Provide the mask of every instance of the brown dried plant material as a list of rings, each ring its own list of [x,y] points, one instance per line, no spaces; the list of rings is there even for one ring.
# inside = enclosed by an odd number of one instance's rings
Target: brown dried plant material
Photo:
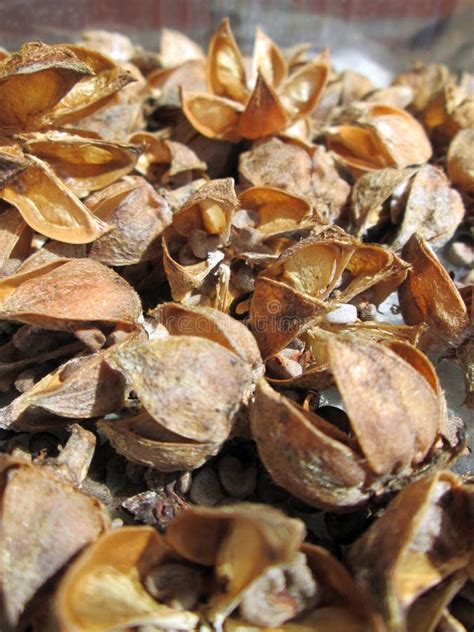
[[[89,29],[82,32],[79,44],[91,49],[96,50],[117,62],[122,63],[130,61],[133,57],[135,53],[135,47],[127,36],[119,33],[102,30]]]
[[[191,92],[205,92],[207,87],[206,80],[206,64],[204,59],[188,60],[181,64],[169,68],[157,69],[150,74],[147,78],[148,85],[151,92],[157,99],[159,106],[171,108],[181,108],[181,89]]]
[[[85,133],[78,134],[59,131],[49,131],[40,133],[23,134],[17,138],[26,154],[32,154],[43,161],[48,163],[58,177],[62,179],[69,189],[81,198],[90,192],[99,190],[111,184],[134,169],[141,151],[141,147],[133,144],[115,143],[104,141],[92,136],[88,137]]]
[[[474,129],[465,129],[458,132],[450,144],[447,156],[447,173],[452,183],[466,193],[474,193],[474,170],[472,166],[472,156],[474,152]]]
[[[162,138],[161,133],[138,132],[129,137],[129,142],[142,144],[146,147],[135,169],[151,182],[155,181],[167,186],[178,178],[184,184],[183,179],[191,181],[202,175],[207,169],[206,163],[200,160],[192,150],[184,144]]]
[[[161,37],[159,58],[163,68],[168,68],[177,66],[193,60],[205,60],[205,54],[201,47],[184,34],[176,30],[166,28],[161,29]]]
[[[437,94],[435,94],[424,110],[422,119],[424,124],[438,144],[444,145],[450,142],[460,130],[474,127],[474,97],[468,94],[463,85],[457,85],[453,80],[449,80],[441,89]]]
[[[172,220],[172,212],[167,201],[143,178],[136,177],[121,181],[103,189],[87,199],[86,204],[95,215],[106,220],[111,230],[93,243],[88,253],[91,258],[111,266],[131,265],[156,258],[161,254],[161,236]]]
[[[439,92],[449,80],[450,74],[447,66],[440,64],[430,64],[426,65],[417,64],[413,69],[407,72],[397,75],[393,81],[393,85],[398,86],[406,86],[412,89],[414,93],[414,98],[411,106],[416,114],[424,110],[435,94]]]
[[[357,580],[370,594],[374,604],[384,617],[388,631],[427,632],[434,629],[443,611],[467,578],[472,560],[472,525],[470,521],[468,502],[468,486],[464,487],[455,475],[447,471],[442,471],[412,484],[402,491],[390,504],[384,513],[350,549],[349,561]]]
[[[306,146],[276,138],[258,142],[250,151],[241,154],[239,161],[239,173],[243,182],[262,187],[276,187],[294,195],[305,197],[317,213],[326,221],[335,222],[340,218],[350,192],[350,185],[338,174],[332,157],[323,146]]]
[[[9,260],[17,258],[20,259],[26,258],[30,251],[30,247],[32,236],[32,232],[16,209],[9,206],[0,212],[0,277],[5,275],[7,270],[6,266]]]
[[[425,323],[428,328],[421,341],[422,347],[426,349],[441,349],[450,345],[457,346],[468,334],[469,320],[467,309],[455,285],[449,275],[425,241],[415,233],[402,250],[402,257],[413,266],[405,281],[398,289],[401,311],[406,323],[413,325]]]
[[[17,208],[28,225],[36,231],[48,237],[69,243],[88,243],[93,241],[108,230],[108,226],[90,213],[86,206],[69,190],[46,163],[34,156],[29,156],[26,161],[26,169],[0,189],[0,197]]]
[[[141,309],[140,299],[130,285],[116,273],[104,265],[89,259],[56,259],[50,263],[30,271],[17,274],[0,280],[0,319],[27,323],[51,329],[69,331],[81,328],[89,324],[115,325],[129,331],[137,328]]]
[[[428,161],[432,154],[432,150],[429,140],[419,122],[406,111],[390,106],[376,103],[362,107],[355,120],[358,125],[341,125],[330,129],[327,138],[328,147],[338,155],[339,159],[357,175],[368,171],[390,167],[404,167],[415,164],[422,164]]]
[[[156,566],[175,557],[160,535],[152,527],[124,527],[105,534],[91,546],[71,565],[61,581],[54,600],[54,613],[60,630],[74,630],[85,632],[105,632],[116,627],[155,626],[167,629],[194,630],[199,622],[199,616],[186,610],[170,607],[156,600],[144,586],[144,580]]]
[[[326,340],[329,367],[343,400],[351,433],[344,432],[315,413],[310,412],[274,391],[262,380],[257,386],[255,403],[251,410],[251,429],[264,465],[277,483],[310,505],[341,512],[365,503],[370,497],[401,488],[414,477],[425,474],[429,469],[441,467],[457,456],[462,448],[462,436],[456,436],[452,444],[445,434],[449,432],[444,399],[437,382],[433,380],[434,371],[426,357],[411,350],[412,346],[399,342],[391,350],[385,345],[338,336],[328,336]]]
[[[103,508],[97,500],[83,493],[65,479],[59,477],[51,467],[41,467],[30,462],[1,454],[0,465],[2,480],[1,505],[1,531],[0,548],[1,558],[2,607],[1,611],[2,629],[14,630],[24,608],[40,587],[66,564],[87,544],[95,540],[108,527],[109,521]]]

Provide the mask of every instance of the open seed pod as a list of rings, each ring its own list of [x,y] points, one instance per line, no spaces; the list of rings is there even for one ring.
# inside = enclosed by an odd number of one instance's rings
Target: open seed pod
[[[420,343],[424,349],[442,349],[449,345],[456,346],[467,336],[469,328],[469,318],[466,305],[449,275],[425,241],[415,233],[406,244],[402,251],[402,256],[412,267],[405,281],[398,289],[401,311],[406,323],[413,325],[423,323],[427,325],[427,330]]]
[[[405,86],[411,88],[414,94],[410,109],[417,114],[424,110],[435,94],[439,92],[448,81],[450,77],[450,73],[448,67],[442,64],[438,64],[434,63],[425,65],[417,63],[414,68],[395,77],[392,84],[396,86]]]
[[[154,181],[164,185],[177,182],[184,184],[202,176],[207,168],[206,163],[200,160],[192,150],[184,144],[163,138],[161,133],[141,132],[136,132],[129,137],[129,142],[141,144],[147,147],[139,160],[136,169],[150,181]]]
[[[88,253],[91,258],[111,266],[131,265],[156,258],[162,253],[161,238],[164,230],[172,222],[172,213],[168,202],[142,177],[131,177],[122,180],[90,196],[85,202],[93,214],[105,220],[112,229],[93,243]]]
[[[474,127],[474,97],[468,93],[462,85],[457,85],[452,79],[444,84],[442,88],[437,92],[426,106],[422,114],[422,119],[425,126],[433,137],[437,144],[444,145],[448,144],[456,135],[461,130]]]
[[[474,193],[474,171],[472,164],[471,157],[474,151],[474,129],[465,129],[458,132],[451,142],[449,148],[447,159],[447,171],[450,179],[455,186],[459,187],[462,191],[470,194]]]
[[[308,411],[276,392],[262,380],[257,386],[255,402],[251,409],[251,429],[262,461],[276,483],[311,505],[336,511],[343,511],[364,504],[371,498],[402,487],[415,477],[426,474],[430,469],[442,467],[458,456],[463,447],[462,428],[456,428],[456,422],[447,420],[444,398],[429,360],[409,344],[400,342],[385,345],[328,334],[326,342],[328,365],[342,398],[347,417],[343,430],[314,413]]]
[[[253,378],[250,366],[236,355],[213,340],[185,335],[173,336],[146,342],[133,342],[111,352],[107,359],[110,366],[124,374],[129,384],[143,405],[145,414],[115,421],[103,421],[98,424],[117,450],[132,460],[166,471],[195,468],[217,452],[221,444],[228,438],[238,411],[252,390]]]
[[[78,632],[104,632],[114,629],[148,625],[166,629],[195,630],[199,620],[198,615],[178,607],[170,607],[154,599],[143,583],[157,565],[176,559],[160,535],[152,527],[124,527],[105,534],[91,546],[71,565],[61,581],[54,600],[54,611],[59,630],[64,631],[74,630]]]
[[[271,138],[257,143],[248,151],[241,154],[239,160],[239,173],[242,182],[261,187],[275,187],[296,195],[306,198],[316,212],[326,221],[335,222],[341,217],[350,191],[350,186],[337,172],[334,161],[330,153],[321,145],[305,145],[292,142],[287,139]]]
[[[54,330],[72,331],[94,326],[118,327],[130,331],[138,328],[138,319],[141,314],[141,304],[138,296],[129,284],[109,268],[95,261],[88,259],[65,259],[57,258],[45,264],[0,280],[0,319],[26,323]]]
[[[62,179],[69,189],[82,198],[92,191],[100,190],[132,171],[141,152],[141,146],[128,144],[108,142],[85,134],[71,134],[61,131],[49,131],[40,133],[23,134],[17,138],[26,154],[33,154],[50,165],[58,177]]]
[[[0,541],[1,567],[1,599],[0,618],[2,630],[14,631],[22,612],[34,594],[87,544],[95,540],[108,527],[109,521],[105,511],[97,500],[83,493],[69,481],[57,475],[52,467],[36,465],[28,461],[1,454],[0,458],[1,488],[1,537]]]
[[[227,18],[225,19],[211,40],[207,56],[206,73],[210,93],[182,91],[182,109],[189,121],[197,131],[210,138],[235,142],[243,138],[255,139],[278,133],[311,114],[316,106],[327,79],[329,68],[326,56],[309,62],[289,73],[281,53],[275,43],[259,29],[256,36],[252,65],[252,76],[247,76],[244,59],[236,43]]]
[[[411,484],[392,501],[384,513],[350,549],[348,558],[357,580],[370,593],[373,603],[382,615],[390,632],[426,632],[434,630],[445,608],[472,572],[472,549],[473,545],[472,518],[468,490],[455,475],[447,471],[441,471]]]
[[[432,148],[421,124],[406,111],[391,106],[375,103],[362,108],[355,121],[357,125],[344,124],[330,129],[327,136],[327,145],[350,170],[356,175],[360,175],[366,172],[389,167],[404,167],[415,164],[422,164],[428,161],[432,154]]]
[[[342,108],[348,107],[354,101],[358,101],[373,91],[374,87],[369,78],[364,75],[349,69],[339,73],[331,72],[326,86],[322,94],[319,102],[311,117],[318,128],[323,128],[332,123],[336,120]]]
[[[170,68],[194,60],[205,60],[205,53],[199,45],[183,33],[173,29],[163,28],[161,32],[159,57],[162,68]]]
[[[367,236],[368,231],[381,233],[383,241],[391,244],[394,249],[401,249],[415,231],[432,245],[442,246],[451,238],[464,216],[465,210],[459,193],[450,187],[447,178],[442,170],[431,165],[424,165],[418,169],[414,168],[395,169],[391,168],[368,172],[357,181],[352,192],[351,220],[358,237]]]
[[[312,320],[314,324],[342,303],[347,303],[361,293],[370,297],[371,302],[379,304],[406,278],[407,265],[391,252],[375,245],[363,244],[336,227],[321,227],[316,235],[300,242],[283,252],[277,262],[263,270],[257,278],[250,306],[250,324],[265,360],[284,348]]]
[[[98,51],[102,54],[107,56],[120,63],[127,62],[131,60],[135,54],[135,47],[127,36],[120,33],[103,30],[87,29],[81,33],[80,41],[77,43],[88,48]]]
[[[87,208],[69,189],[55,173],[47,163],[34,156],[24,157],[24,169],[13,178],[9,178],[5,185],[0,188],[0,198],[14,206],[20,213],[27,224],[34,230],[47,237],[68,243],[79,244],[92,242],[108,230],[108,226],[92,214]]]

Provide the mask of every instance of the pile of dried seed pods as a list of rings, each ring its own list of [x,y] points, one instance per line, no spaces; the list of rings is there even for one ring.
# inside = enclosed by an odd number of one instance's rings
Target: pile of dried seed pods
[[[164,29],[159,54],[145,50],[118,34],[90,30],[77,44],[30,43],[0,60],[0,419],[0,627],[2,631],[61,632],[153,631],[422,632],[468,631],[474,626],[473,482],[446,469],[467,451],[464,421],[450,415],[437,373],[426,352],[459,364],[466,377],[465,419],[474,405],[474,368],[472,248],[469,243],[474,207],[474,75],[457,76],[443,65],[416,66],[380,90],[357,71],[334,72],[328,50],[312,56],[304,43],[283,51],[258,28],[252,58],[241,55],[227,19],[212,37],[207,53],[183,34]],[[402,319],[385,323],[378,306],[397,291]],[[432,249],[444,247],[459,272],[453,280]]]

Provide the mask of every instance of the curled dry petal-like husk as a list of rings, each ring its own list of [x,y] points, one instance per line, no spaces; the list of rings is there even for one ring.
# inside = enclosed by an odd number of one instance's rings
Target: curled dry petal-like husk
[[[414,325],[426,322],[428,329],[421,342],[424,348],[439,348],[448,345],[456,345],[461,342],[467,333],[469,325],[469,319],[466,306],[454,283],[445,269],[422,238],[415,233],[402,249],[402,257],[411,264],[412,269],[408,274],[406,281],[399,287],[399,294],[400,306],[405,322]]]
[[[255,39],[252,60],[252,71],[253,77],[257,77],[259,70],[268,84],[277,89],[287,75],[287,65],[279,48],[273,40],[257,26],[255,34]]]
[[[81,37],[80,44],[86,47],[97,51],[119,62],[126,62],[132,59],[135,53],[135,48],[130,39],[126,36],[120,33],[102,30],[89,29],[81,33]]]
[[[288,116],[291,121],[310,115],[315,108],[318,102],[326,83],[329,71],[329,64],[320,60],[315,60],[306,64],[289,76],[279,89],[278,94],[283,107]]]
[[[11,257],[23,258],[29,254],[32,235],[32,231],[24,221],[22,217],[15,208],[7,208],[0,213],[0,276],[2,276],[2,269],[9,259]]]
[[[232,215],[239,205],[234,186],[234,181],[231,177],[211,181],[203,186],[189,198],[183,207],[173,217],[173,228],[181,235],[187,237],[196,229],[202,230],[212,235],[219,235],[221,243],[225,243],[229,237]]]
[[[52,469],[7,456],[0,455],[0,468],[2,479],[1,508],[1,556],[2,612],[0,617],[3,621],[2,629],[9,631],[14,629],[23,610],[36,591],[87,544],[95,540],[108,527],[109,521],[105,511],[97,500],[81,492],[70,483],[55,476]]]
[[[232,428],[234,417],[250,387],[252,377],[250,367],[233,353],[213,341],[191,336],[172,336],[168,338],[145,342],[133,342],[112,352],[107,360],[112,367],[122,372],[149,414],[164,428],[184,438],[201,442],[221,442],[227,438]]]
[[[156,95],[159,105],[166,107],[179,108],[181,105],[181,89],[187,92],[192,92],[205,93],[207,88],[206,79],[206,65],[205,60],[190,60],[180,65],[165,69],[158,69],[152,72],[147,78],[148,85],[154,95]]]
[[[168,203],[145,179],[138,178],[130,182],[123,181],[105,189],[86,201],[87,206],[97,215],[105,217],[111,230],[93,243],[89,252],[89,257],[111,266],[129,265],[152,259],[161,254],[161,237],[165,229],[172,222],[172,213]]]
[[[232,142],[237,142],[241,139],[241,135],[238,129],[241,115],[244,110],[244,106],[237,102],[221,97],[205,93],[195,92],[188,92],[183,89],[182,94],[182,108],[184,113],[191,124],[197,131],[208,138]]]
[[[465,129],[458,132],[450,144],[447,159],[447,170],[450,180],[463,191],[470,193],[474,193],[474,168],[472,164],[472,156],[474,153],[474,129]]]
[[[141,311],[140,299],[131,286],[115,272],[100,263],[87,259],[73,259],[69,261],[62,259],[56,259],[48,264],[30,271],[16,274],[0,280],[0,319],[18,321],[52,329],[69,331],[79,325],[93,322],[115,325],[130,329],[136,328]]]
[[[34,156],[29,156],[27,160],[27,167],[4,187],[0,189],[0,197],[17,208],[28,225],[36,231],[48,237],[68,243],[77,244],[88,243],[93,241],[108,230],[108,226],[93,215],[81,201],[65,186],[61,180],[47,164]]]
[[[430,591],[440,588],[443,582],[453,579],[457,582],[456,573],[464,574],[461,584],[465,581],[472,556],[472,518],[469,514],[467,491],[455,475],[447,471],[442,471],[412,484],[402,491],[390,504],[384,513],[350,549],[349,561],[358,581],[371,595],[374,604],[382,614],[390,631],[427,632],[436,626],[436,617],[441,617],[442,609],[447,605],[444,590],[437,594]],[[420,613],[414,613],[420,605],[425,615],[418,619]],[[435,607],[440,600],[441,608]],[[417,619],[420,625],[413,625]]]
[[[351,169],[355,176],[366,172],[385,168],[386,167],[393,166],[393,162],[382,142],[377,136],[373,129],[348,125],[339,125],[341,126],[331,128],[327,138],[327,146],[335,154],[341,162]]]
[[[71,360],[40,380],[30,389],[16,398],[12,403],[0,410],[0,426],[33,431],[62,423],[56,417],[80,419],[86,419],[105,415],[123,407],[126,389],[125,380],[119,372],[112,369],[106,361],[113,349],[108,349],[96,354]]]
[[[154,528],[144,527],[124,527],[107,533],[85,551],[69,568],[60,583],[54,599],[54,613],[61,632],[107,632],[112,629],[127,628],[138,626],[157,626],[162,629],[194,630],[199,620],[198,615],[185,610],[176,610],[156,601],[145,588],[142,581],[149,572],[163,561],[173,558],[172,552]]]
[[[18,52],[8,56],[0,63],[0,99],[2,103],[2,111],[0,115],[0,132],[6,134],[40,128],[53,122],[55,110],[60,102],[81,79],[93,76],[93,70],[87,63],[80,59],[70,50],[62,46],[49,46],[39,42],[24,45]]]
[[[262,363],[261,356],[254,337],[243,323],[216,309],[205,307],[189,307],[173,303],[164,303],[148,313],[164,325],[172,336],[178,335],[197,336],[213,340],[234,353],[249,364],[254,369],[260,370]]]
[[[234,506],[216,508],[194,507],[179,514],[167,530],[167,540],[170,546],[183,557],[195,563],[208,566],[214,566],[216,576],[225,588],[212,597],[209,605],[209,618],[218,626],[239,603],[245,590],[271,566],[291,561],[298,550],[305,535],[303,522],[289,518],[273,507],[244,503]]]
[[[281,101],[273,89],[266,81],[263,75],[259,73],[257,79],[256,85],[249,98],[245,108],[240,117],[238,123],[238,132],[241,137],[249,139],[255,139],[273,135],[283,130],[286,126],[288,122],[288,118]]]
[[[213,94],[223,97],[228,98],[241,103],[246,103],[248,96],[248,92],[246,82],[246,75],[242,56],[231,30],[228,18],[225,18],[223,22],[210,41],[207,56],[207,77],[208,85]]]
[[[161,31],[160,51],[159,56],[162,67],[167,68],[176,66],[192,60],[205,60],[205,55],[201,47],[183,33],[172,29],[164,28]]]
[[[89,192],[102,189],[132,171],[141,152],[140,146],[122,143],[113,143],[84,135],[72,134],[60,131],[49,131],[44,133],[24,134],[19,139],[25,152],[36,156],[50,165],[58,177],[77,195],[82,197]]]
[[[448,81],[443,87],[431,100],[426,107],[423,113],[423,122],[426,127],[434,137],[436,141],[443,145],[450,142],[460,130],[474,127],[474,97],[468,94],[464,86],[458,85],[452,81]]]

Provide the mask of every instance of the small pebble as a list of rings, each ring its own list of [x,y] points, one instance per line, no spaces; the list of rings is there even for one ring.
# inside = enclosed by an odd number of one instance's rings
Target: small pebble
[[[357,309],[355,305],[349,304],[342,304],[335,309],[328,313],[325,318],[329,323],[336,324],[344,324],[355,323],[357,320]]]
[[[243,209],[240,209],[234,213],[232,220],[232,225],[238,229],[243,228],[254,228],[258,224],[259,216],[255,211]]]
[[[214,506],[226,496],[221,486],[216,472],[209,466],[205,466],[200,470],[199,470],[194,474],[192,483],[189,492],[189,498],[194,503],[200,505]]]
[[[450,261],[454,264],[458,266],[464,267],[468,267],[472,268],[474,264],[474,247],[467,243],[460,241],[455,242],[451,243],[448,249],[448,257]]]

